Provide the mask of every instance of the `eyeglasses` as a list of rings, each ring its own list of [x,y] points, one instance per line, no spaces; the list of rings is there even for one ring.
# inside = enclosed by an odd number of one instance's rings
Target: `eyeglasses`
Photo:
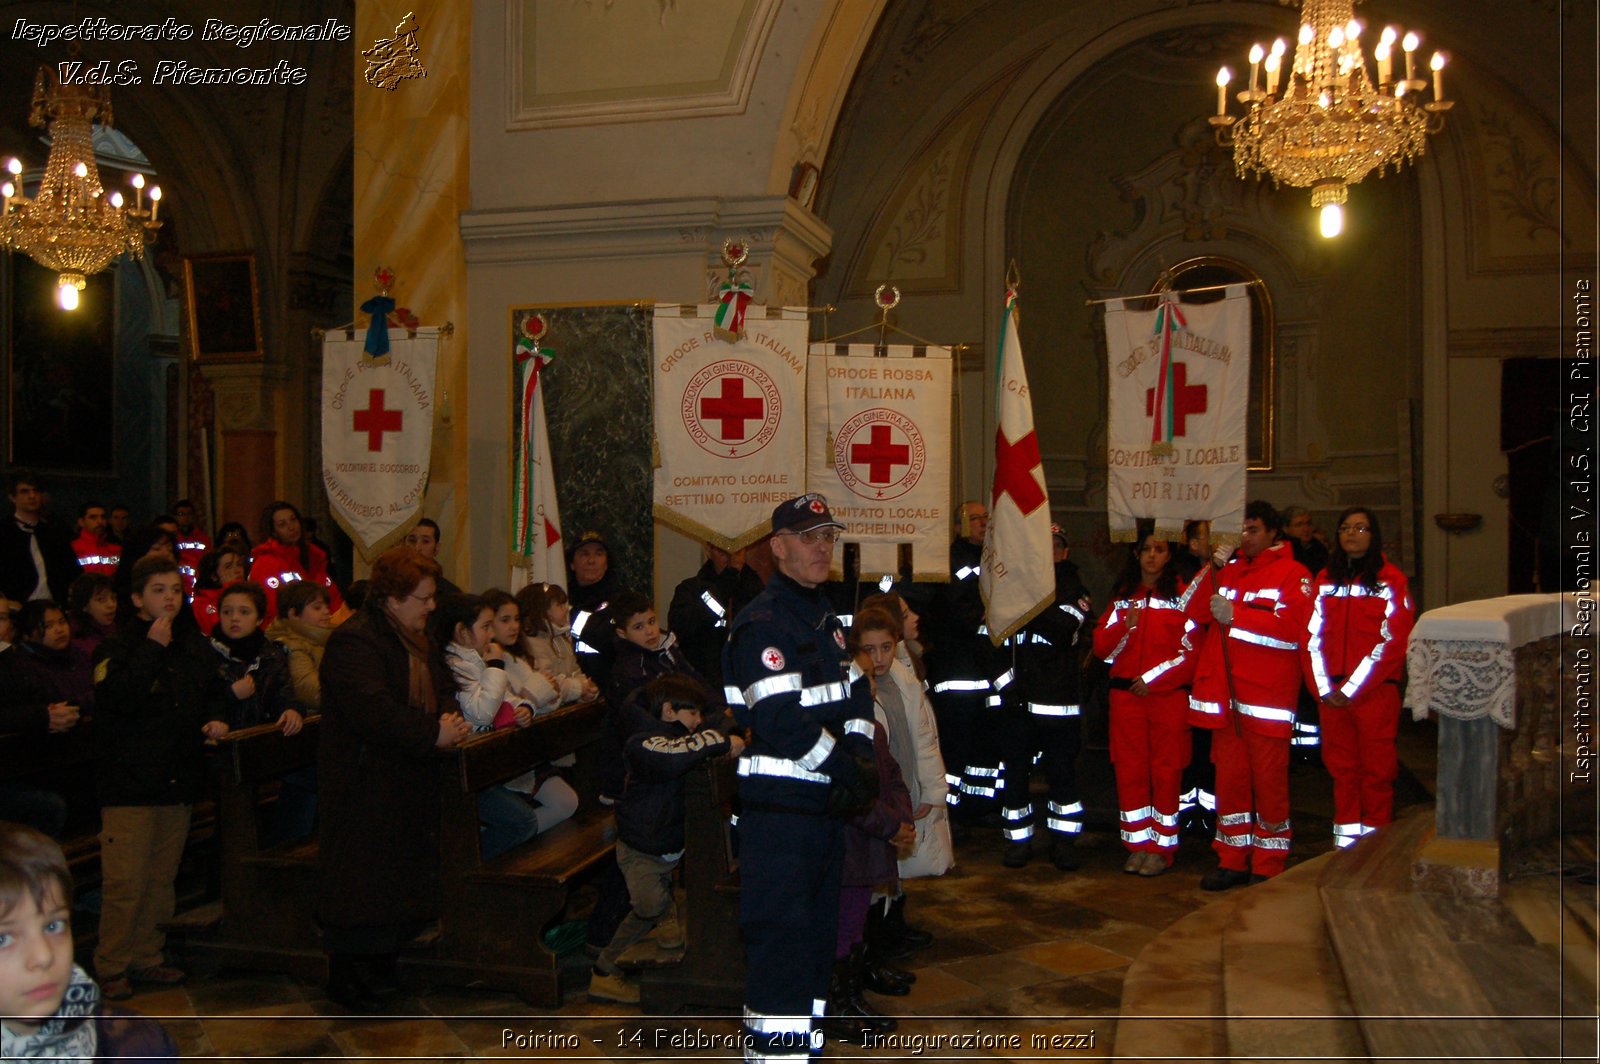
[[[1343,524],[1338,526],[1337,530],[1339,534],[1350,533],[1368,533],[1372,531],[1371,526],[1363,523],[1364,524]]]
[[[412,594],[407,597],[418,601],[427,604],[436,602],[437,594],[420,595]]]
[[[797,537],[803,545],[813,546],[820,542],[824,542],[830,545],[835,544],[841,537],[841,530],[830,528],[814,529],[799,532],[783,532],[778,534]]]

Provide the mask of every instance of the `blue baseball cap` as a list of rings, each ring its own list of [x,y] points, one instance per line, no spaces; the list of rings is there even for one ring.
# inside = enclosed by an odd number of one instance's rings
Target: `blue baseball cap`
[[[774,509],[771,521],[773,533],[786,532],[800,532],[823,527],[844,528],[843,524],[835,519],[825,497],[817,493],[808,493],[782,502]]]

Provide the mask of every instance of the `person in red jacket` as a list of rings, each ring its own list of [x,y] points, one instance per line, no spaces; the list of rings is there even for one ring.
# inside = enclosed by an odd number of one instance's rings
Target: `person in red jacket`
[[[109,576],[115,571],[121,552],[121,545],[107,540],[107,513],[104,505],[96,502],[87,502],[81,507],[77,523],[79,534],[73,541],[72,546],[83,572]]]
[[[1284,868],[1291,840],[1288,765],[1295,708],[1301,687],[1300,655],[1310,608],[1310,574],[1295,560],[1288,546],[1278,541],[1279,514],[1268,502],[1256,500],[1247,504],[1237,556],[1226,547],[1217,548],[1211,565],[1188,587],[1184,602],[1189,617],[1204,628],[1189,706],[1190,723],[1213,730],[1212,759],[1216,769],[1217,825],[1214,845],[1220,866],[1201,880],[1202,890],[1219,891],[1278,874]]]
[[[305,539],[299,510],[289,502],[280,500],[269,503],[263,511],[260,528],[262,542],[255,547],[248,578],[266,588],[268,603],[265,624],[276,618],[276,593],[285,584],[299,580],[313,580],[327,588],[330,606],[338,624],[348,615],[339,590],[328,573],[328,558],[322,550]]]
[[[1344,510],[1337,522],[1337,544],[1316,581],[1304,656],[1307,681],[1318,702],[1323,730],[1323,759],[1333,779],[1335,808],[1334,841],[1341,849],[1392,820],[1393,784],[1399,770],[1395,744],[1401,705],[1399,679],[1415,614],[1405,575],[1383,555],[1381,531],[1375,516],[1361,507]]]
[[[1113,592],[1111,607],[1093,636],[1093,652],[1110,665],[1110,743],[1118,795],[1121,838],[1130,855],[1123,872],[1151,877],[1166,872],[1172,864],[1179,841],[1178,820],[1181,778],[1191,753],[1187,687],[1194,669],[1193,655],[1185,637],[1197,627],[1181,607],[1180,547],[1141,528],[1142,538],[1134,545]]]
[[[177,528],[176,550],[181,572],[184,577],[186,591],[192,595],[194,591],[198,567],[203,555],[212,548],[211,540],[198,524],[198,514],[194,505],[189,499],[180,499],[173,504],[172,512]]]

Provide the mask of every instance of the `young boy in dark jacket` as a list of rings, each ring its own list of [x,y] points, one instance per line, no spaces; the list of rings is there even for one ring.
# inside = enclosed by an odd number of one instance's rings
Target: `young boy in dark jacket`
[[[625,745],[626,785],[616,808],[617,831],[616,858],[627,884],[631,909],[595,963],[589,990],[591,999],[632,1004],[639,1002],[639,988],[626,980],[616,965],[621,954],[673,913],[673,875],[685,846],[682,778],[692,767],[723,754],[739,755],[744,742],[707,725],[707,695],[702,685],[686,676],[668,675],[650,681],[628,709],[633,727]]]
[[[174,623],[184,605],[182,577],[174,558],[157,554],[136,562],[130,579],[134,617],[95,650],[97,780],[102,810],[101,854],[103,902],[94,966],[104,997],[114,1001],[132,996],[134,982],[167,987],[183,982],[185,973],[164,963],[161,922],[171,918],[175,909],[175,880],[188,832],[192,804],[201,796],[204,784],[203,740],[225,734],[227,724],[208,708],[214,654],[195,628]]]
[[[704,679],[689,661],[673,634],[660,629],[656,611],[647,598],[636,592],[626,592],[616,597],[608,610],[617,636],[610,684],[606,692],[607,701],[614,707],[624,706],[635,691],[657,677],[674,674],[686,675],[704,688]]]

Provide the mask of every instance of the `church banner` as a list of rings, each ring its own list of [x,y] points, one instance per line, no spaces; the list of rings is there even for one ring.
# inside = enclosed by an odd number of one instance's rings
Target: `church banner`
[[[1185,520],[1208,520],[1213,523],[1212,542],[1235,542],[1242,526],[1246,489],[1250,332],[1250,305],[1244,285],[1233,285],[1218,302],[1185,303],[1165,295],[1153,311],[1129,311],[1121,299],[1107,304],[1106,331],[1109,357],[1108,518],[1112,540],[1133,541],[1138,518],[1154,518],[1156,535],[1179,541]]]
[[[365,355],[361,334],[328,333],[323,344],[322,428],[323,478],[332,514],[367,560],[400,541],[421,513],[430,472],[438,331],[434,328],[418,328],[414,337],[390,338],[388,355],[376,358]]]
[[[716,304],[696,307],[659,306],[655,309],[653,335],[654,428],[660,460],[654,475],[654,517],[684,533],[730,551],[746,547],[769,533],[772,509],[780,502],[803,492],[805,472],[805,372],[808,323],[804,308],[745,307],[745,335],[731,343],[717,335]]]
[[[899,575],[899,545],[910,544],[914,580],[948,580],[952,365],[949,347],[812,344],[809,361],[807,490],[826,495],[836,518],[846,526],[842,539],[860,544],[860,580]]]

